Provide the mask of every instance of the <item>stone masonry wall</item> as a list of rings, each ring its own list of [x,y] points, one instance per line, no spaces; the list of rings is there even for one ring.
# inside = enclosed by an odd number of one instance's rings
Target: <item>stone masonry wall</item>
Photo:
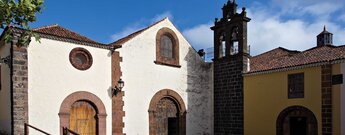
[[[186,134],[209,135],[213,135],[213,111],[213,100],[212,102],[213,93],[212,64],[203,62],[199,60],[199,55],[192,51],[191,50],[185,58],[188,63],[187,66],[187,81],[188,87],[186,91],[188,94],[188,110],[187,127],[189,130]]]
[[[124,94],[124,91],[122,91],[112,96],[112,134],[115,135],[124,135],[123,130],[124,125],[123,118],[125,116],[125,112],[123,108],[124,104],[123,98]],[[114,88],[118,84],[117,82],[120,78],[122,75],[120,64],[122,58],[119,56],[119,52],[114,51],[112,55],[112,87]]]
[[[243,135],[243,78],[242,74],[247,68],[247,63],[247,57],[240,54],[235,55],[237,56],[230,56],[215,60],[214,63],[214,128],[214,135]]]
[[[28,75],[27,48],[23,47],[19,48],[14,45],[13,48],[12,69],[13,67],[12,74],[13,74],[12,79],[13,83],[12,87],[12,93],[13,99],[12,108],[13,113],[12,119],[13,123],[13,132],[11,132],[15,135],[23,135],[24,133],[24,123],[28,123]]]
[[[322,134],[325,135],[330,135],[333,133],[332,128],[332,84],[331,80],[332,76],[332,65],[323,65],[321,68],[321,72],[322,82],[321,86],[322,94]]]

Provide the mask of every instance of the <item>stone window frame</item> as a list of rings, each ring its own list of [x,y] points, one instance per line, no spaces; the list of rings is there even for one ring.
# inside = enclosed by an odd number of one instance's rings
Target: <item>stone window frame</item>
[[[92,65],[93,63],[93,59],[91,53],[87,50],[83,48],[79,47],[72,49],[69,55],[69,58],[70,62],[74,68],[78,69],[79,70],[85,70],[89,69]],[[85,56],[86,60],[86,62],[85,63],[81,65],[76,62],[76,56],[77,54],[81,54]]]
[[[69,129],[70,119],[70,110],[73,103],[80,101],[86,101],[93,105],[96,111],[97,131],[96,129],[97,135],[106,135],[106,116],[107,116],[105,107],[101,99],[95,95],[89,92],[83,91],[77,91],[67,96],[63,101],[60,107],[59,113],[58,113],[60,120],[60,135],[63,135],[63,130],[62,132],[63,127],[68,127]]]
[[[181,67],[179,64],[179,41],[177,37],[177,36],[174,31],[166,27],[159,29],[156,35],[156,60],[153,62],[156,64],[164,65],[174,67]],[[161,56],[161,50],[160,52],[161,44],[161,37],[165,35],[169,37],[170,37],[173,43],[173,58],[169,58],[167,57]]]
[[[301,73],[288,74],[288,97],[289,99],[300,98],[304,98],[304,82],[305,82],[304,80],[305,76],[304,78],[304,74],[303,72]]]
[[[157,112],[156,108],[159,101],[164,98],[169,98],[174,101],[177,105],[179,110],[179,117],[178,115],[179,123],[179,135],[186,135],[186,115],[187,113],[184,101],[178,93],[172,90],[168,89],[165,89],[158,91],[152,98],[150,102],[149,109],[148,108],[149,116],[149,135],[156,135],[156,127],[157,129],[156,117],[155,113]]]

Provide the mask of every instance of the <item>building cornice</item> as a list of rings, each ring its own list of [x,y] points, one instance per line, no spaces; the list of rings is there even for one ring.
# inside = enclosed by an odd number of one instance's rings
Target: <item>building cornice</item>
[[[243,76],[251,76],[265,74],[280,72],[288,71],[292,70],[296,70],[305,68],[316,67],[324,65],[333,64],[345,63],[345,59],[340,59],[336,60],[328,61],[313,63],[303,65],[288,67],[274,69],[259,71],[244,73]]]
[[[32,32],[39,34],[40,37],[43,38],[59,41],[67,42],[76,44],[88,46],[93,47],[104,49],[110,50],[114,50],[121,47],[115,46],[113,46],[105,44],[99,43],[99,44],[87,42],[86,41],[82,41],[68,38],[58,36],[44,33],[39,32],[35,31]],[[19,34],[23,33],[24,29],[19,28],[15,27],[9,27],[11,28],[6,28],[1,36],[2,38],[6,30],[12,30],[13,33],[17,33]]]

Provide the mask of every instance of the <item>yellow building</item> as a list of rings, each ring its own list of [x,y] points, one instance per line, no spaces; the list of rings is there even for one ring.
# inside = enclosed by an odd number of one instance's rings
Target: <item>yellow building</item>
[[[332,46],[332,34],[325,30],[319,34],[316,47],[301,52],[288,50],[283,48],[277,48],[254,57],[250,58],[250,71],[244,75],[244,135],[274,135],[305,134],[309,135],[322,134],[332,134],[336,135],[345,134],[345,118],[345,96],[343,80],[343,74],[345,70],[345,46]]]

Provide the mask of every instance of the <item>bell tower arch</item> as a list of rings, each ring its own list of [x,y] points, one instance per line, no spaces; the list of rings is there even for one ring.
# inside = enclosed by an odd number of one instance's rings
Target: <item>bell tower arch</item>
[[[238,53],[242,54],[249,55],[249,52],[247,42],[247,24],[251,19],[246,16],[246,9],[242,7],[242,11],[243,12],[239,13],[236,12],[237,8],[237,5],[234,0],[233,2],[229,0],[223,7],[222,9],[223,13],[223,17],[219,20],[218,18],[215,19],[214,26],[210,28],[214,31],[214,47],[215,51],[214,59],[218,59],[223,57],[227,57]]]

